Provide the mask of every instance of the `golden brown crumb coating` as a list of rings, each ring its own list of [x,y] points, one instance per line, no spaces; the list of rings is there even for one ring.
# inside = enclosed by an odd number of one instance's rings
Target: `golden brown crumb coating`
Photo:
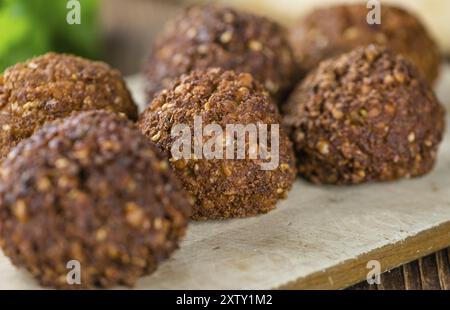
[[[12,147],[25,138],[30,136],[45,123],[52,120],[69,116],[72,112],[99,109],[103,109],[125,114],[134,121],[137,117],[137,109],[119,71],[112,69],[104,63],[92,61],[70,55],[49,53],[6,69],[0,80],[0,158],[4,158]]]

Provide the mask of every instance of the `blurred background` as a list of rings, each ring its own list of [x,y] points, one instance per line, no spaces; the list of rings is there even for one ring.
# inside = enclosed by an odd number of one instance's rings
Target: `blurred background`
[[[125,74],[132,74],[139,71],[155,37],[167,20],[183,7],[199,1],[195,0],[78,0],[81,4],[81,25],[70,25],[65,21],[68,12],[66,0],[0,0],[0,72],[12,64],[49,51],[68,52],[90,58],[103,60],[118,68]],[[382,0],[382,3],[395,3],[407,8],[420,16],[440,45],[445,55],[450,55],[450,0]],[[324,4],[348,2],[359,2],[355,0],[222,0],[222,2],[266,15],[284,24],[288,25],[314,7]]]

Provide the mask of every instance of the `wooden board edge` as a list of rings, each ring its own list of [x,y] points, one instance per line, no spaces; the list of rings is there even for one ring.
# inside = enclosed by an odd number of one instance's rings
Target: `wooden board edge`
[[[450,246],[450,222],[446,222],[437,226],[419,233],[417,235],[409,237],[402,241],[384,246],[359,256],[357,258],[348,260],[319,272],[316,272],[305,277],[299,278],[290,282],[275,288],[276,289],[292,290],[309,289],[342,289],[358,283],[365,280],[370,269],[367,268],[367,263],[372,260],[376,260],[380,262],[382,272],[386,272],[402,265],[446,248]]]

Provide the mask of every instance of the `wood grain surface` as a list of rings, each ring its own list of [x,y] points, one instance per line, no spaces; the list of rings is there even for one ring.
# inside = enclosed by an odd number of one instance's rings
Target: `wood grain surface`
[[[448,248],[424,257],[420,259],[397,268],[385,273],[381,277],[381,283],[378,285],[370,285],[365,281],[351,287],[348,289],[357,290],[393,290],[397,289],[402,290],[450,290],[450,248]]]
[[[309,275],[305,278],[301,278],[280,287],[280,289],[339,289],[351,285],[355,278],[365,279],[368,273],[367,262],[373,260],[377,260],[380,264],[382,272],[389,272],[383,274],[380,285],[376,287],[380,289],[405,289],[405,285],[411,284],[413,289],[417,289],[418,285],[413,285],[414,281],[418,281],[422,279],[424,284],[420,288],[429,289],[440,289],[437,279],[439,279],[437,270],[430,261],[428,254],[433,253],[445,247],[449,240],[450,222],[449,222],[409,238],[398,244],[390,244],[382,248],[375,249],[373,252],[364,254],[351,261],[346,261],[341,264],[328,269],[323,270],[318,273]],[[412,257],[421,257],[426,256],[418,261],[420,273],[417,273],[413,265],[407,270],[405,279],[412,281],[405,284],[403,281],[402,267],[396,268],[406,262],[410,261]],[[442,278],[450,273],[445,273],[444,265],[441,261],[441,269],[440,273]],[[367,285],[367,281],[363,281],[362,286]],[[411,265],[406,265],[407,269]]]

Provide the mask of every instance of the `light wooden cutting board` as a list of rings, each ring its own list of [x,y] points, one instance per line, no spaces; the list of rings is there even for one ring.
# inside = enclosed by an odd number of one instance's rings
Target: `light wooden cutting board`
[[[365,279],[368,272],[367,263],[372,260],[379,260],[383,272],[443,248],[450,246],[450,132],[447,132],[445,140],[440,149],[438,165],[432,173],[422,178],[382,184],[372,184],[350,187],[316,186],[298,180],[288,198],[279,204],[277,210],[266,215],[250,218],[216,222],[191,223],[186,238],[181,244],[181,248],[152,275],[142,278],[137,285],[137,289],[261,289],[284,288],[343,288]],[[39,285],[24,271],[18,271],[0,251],[0,289],[38,289]],[[450,107],[450,67],[446,67],[437,89],[440,97],[445,106]],[[142,105],[143,101],[141,81],[138,77],[128,80],[136,99]]]

